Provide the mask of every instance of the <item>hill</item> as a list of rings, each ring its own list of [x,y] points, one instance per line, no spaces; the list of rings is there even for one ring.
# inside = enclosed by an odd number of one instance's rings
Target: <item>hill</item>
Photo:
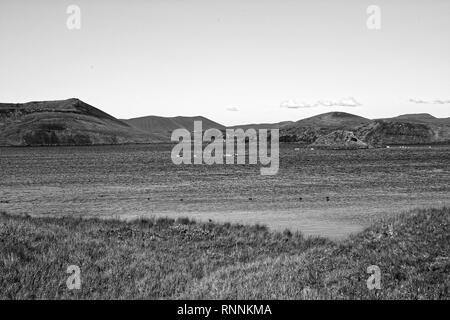
[[[406,114],[391,118],[371,120],[359,116],[341,112],[330,112],[298,121],[280,128],[280,141],[285,142],[295,142],[309,145],[314,143],[320,138],[331,134],[332,132],[341,130],[353,132],[356,138],[369,145],[378,147],[389,145],[426,144],[445,143],[450,143],[450,118],[436,118],[429,114],[424,113],[420,114]]]
[[[398,120],[405,121],[409,121],[426,122],[435,121],[437,118],[427,113],[419,113],[417,114],[408,114],[400,115],[396,117],[384,119],[385,120],[394,120],[392,121]]]
[[[320,238],[304,238],[300,233],[272,232],[265,227],[210,223],[197,223],[187,219],[154,219],[126,221],[69,217],[50,217],[40,218],[0,215],[0,241],[2,245],[0,252],[0,299],[171,299],[175,298],[194,299],[448,299],[450,290],[450,209],[442,208],[409,212],[392,219],[381,221],[364,231],[342,242],[336,243]],[[82,278],[81,290],[66,290],[67,268],[71,264],[80,266]],[[368,290],[366,282],[369,277],[367,267],[377,265],[381,273],[381,290]]]
[[[315,116],[300,120],[290,126],[297,127],[318,127],[323,128],[338,129],[355,128],[363,124],[370,122],[371,120],[363,117],[343,112],[331,112],[327,113],[321,114]]]
[[[249,124],[237,125],[228,127],[226,128],[235,129],[241,129],[246,130],[250,128],[252,128],[256,130],[263,129],[279,129],[286,126],[290,125],[294,123],[293,121],[282,121],[284,122],[272,123],[265,123],[253,124]]]
[[[280,133],[280,141],[287,142],[299,142],[305,144],[310,144],[317,140],[320,137],[332,133],[333,131],[340,130],[352,131],[360,126],[371,122],[371,120],[355,115],[343,112],[330,112],[323,114],[317,115],[309,118],[303,119],[288,125],[281,128]]]
[[[20,104],[0,103],[0,146],[76,145],[169,142],[172,133],[175,129],[184,128],[191,132],[194,131],[194,121],[202,121],[203,130],[214,128],[224,131],[226,127],[202,116],[186,117],[182,116],[170,117],[150,116],[120,120],[78,99],[68,99],[66,100],[31,102]],[[337,131],[349,131],[363,143],[375,146],[402,144],[450,143],[450,118],[436,118],[427,113],[402,115],[390,118],[372,120],[345,112],[328,112],[294,122],[288,121],[276,123],[246,124],[228,127],[233,129],[240,128],[268,129],[279,128],[281,142],[294,142],[306,145],[312,144],[321,137],[329,142],[330,134]]]
[[[160,141],[160,137],[143,132],[80,100],[74,99],[20,103],[0,103],[0,146],[31,146],[54,145],[84,145],[107,144],[138,143],[143,143]]]
[[[378,119],[359,127],[355,130],[355,134],[364,141],[374,146],[418,144],[417,145],[423,144],[450,143],[450,118],[438,118],[426,113],[420,114],[406,114],[391,118]]]
[[[355,133],[359,138],[373,146],[399,145],[416,144],[416,145],[423,144],[429,144],[437,142],[435,135],[435,133],[429,125],[421,123],[396,120],[396,121],[377,120],[357,129]]]
[[[173,131],[180,128],[184,128],[191,132],[195,131],[194,130],[194,121],[202,121],[202,129],[205,130],[212,128],[223,130],[226,128],[218,123],[201,116],[187,117],[182,116],[172,117],[147,116],[123,120],[121,120],[128,124],[143,131],[160,136],[164,137],[164,141],[170,141],[171,135]]]

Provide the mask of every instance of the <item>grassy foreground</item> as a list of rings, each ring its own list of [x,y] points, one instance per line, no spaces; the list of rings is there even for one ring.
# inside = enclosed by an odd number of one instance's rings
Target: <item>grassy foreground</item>
[[[241,299],[450,299],[450,208],[413,211],[379,223],[341,243],[336,243],[320,238],[305,238],[300,234],[270,232],[265,227],[193,222],[187,219],[152,219],[127,222],[112,220],[69,218],[36,218],[12,216],[0,213],[0,299],[58,299],[67,298],[90,299],[157,298]],[[78,265],[81,270],[81,290],[69,290],[65,283],[69,276],[66,272],[68,265]],[[366,268],[376,264],[381,270],[381,289],[368,290],[366,282],[369,276]]]

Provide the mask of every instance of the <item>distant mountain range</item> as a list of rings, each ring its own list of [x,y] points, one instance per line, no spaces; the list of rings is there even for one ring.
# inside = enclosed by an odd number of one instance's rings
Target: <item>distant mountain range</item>
[[[296,142],[308,145],[313,143],[319,138],[337,131],[345,131],[354,133],[355,137],[370,146],[377,147],[388,145],[446,143],[450,142],[450,118],[439,119],[427,114],[415,114],[403,115],[392,118],[372,120],[351,114],[342,112],[330,112],[301,120],[289,125],[280,128],[280,140],[287,142]]]
[[[248,124],[227,127],[233,129],[238,129],[239,128],[245,130],[252,128],[256,130],[263,129],[279,129],[294,123],[293,121],[282,121],[284,122],[272,123]]]
[[[151,134],[156,134],[162,137],[167,141],[170,141],[171,135],[173,131],[179,128],[184,128],[191,132],[195,131],[194,130],[194,121],[202,121],[202,129],[205,130],[212,128],[215,128],[220,130],[224,130],[226,128],[224,126],[218,123],[201,116],[188,117],[184,117],[180,116],[174,117],[147,116],[143,117],[122,120],[122,121],[143,131],[147,132]]]
[[[214,128],[224,131],[227,127],[201,116],[191,117],[170,117],[150,116],[120,120],[78,99],[32,102],[20,104],[0,103],[0,146],[77,145],[141,143],[169,142],[172,131],[179,128],[184,128],[192,132],[196,120],[202,121],[203,130]],[[247,124],[229,127],[234,129],[239,128],[269,129],[276,128],[280,129],[280,141],[320,147],[352,148],[375,147],[399,144],[419,144],[450,143],[450,118],[436,118],[429,114],[409,114],[391,118],[373,120],[343,112],[329,112],[294,122],[288,121],[275,123]]]

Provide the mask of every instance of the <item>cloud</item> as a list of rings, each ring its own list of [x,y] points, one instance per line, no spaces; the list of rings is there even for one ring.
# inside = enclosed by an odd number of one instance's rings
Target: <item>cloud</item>
[[[450,99],[446,100],[430,100],[428,101],[420,99],[409,99],[409,102],[419,104],[450,104]]]
[[[326,107],[338,106],[343,107],[357,107],[363,105],[354,98],[352,97],[347,97],[336,101],[324,100],[320,100],[314,103],[299,102],[293,99],[283,101],[280,105],[280,107],[285,108],[293,109],[310,108],[317,107],[321,106]]]
[[[304,102],[299,102],[295,100],[291,99],[290,100],[286,100],[281,103],[280,106],[280,107],[285,108],[295,109],[304,108],[310,108],[315,106]]]
[[[235,112],[239,111],[239,107],[235,106],[228,106],[226,109],[226,110],[231,112]]]
[[[363,105],[357,101],[356,100],[355,98],[351,97],[347,97],[342,99],[335,104],[333,105],[338,106],[353,107],[357,107]]]

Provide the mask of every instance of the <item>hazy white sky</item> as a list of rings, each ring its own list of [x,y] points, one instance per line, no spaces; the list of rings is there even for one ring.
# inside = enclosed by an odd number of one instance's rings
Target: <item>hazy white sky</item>
[[[292,0],[108,0],[0,0],[0,102],[23,102],[37,100],[51,100],[77,97],[119,118],[127,118],[149,115],[173,116],[178,115],[203,115],[224,124],[296,120],[323,112],[340,110],[372,118],[393,116],[404,113],[427,112],[440,117],[450,117],[450,1],[442,0],[383,1],[379,0],[308,1]],[[66,27],[67,7],[73,4],[81,8],[81,30],[70,30]],[[381,30],[369,30],[366,25],[368,5],[378,5],[381,10]],[[362,105],[354,107],[344,106],[355,102]]]

